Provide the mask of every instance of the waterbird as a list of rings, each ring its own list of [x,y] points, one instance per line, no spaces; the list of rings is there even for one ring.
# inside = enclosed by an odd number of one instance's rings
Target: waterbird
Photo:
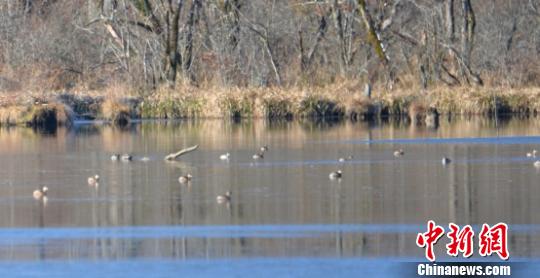
[[[404,155],[404,151],[401,149],[394,151],[393,155],[396,157],[399,157]]]
[[[264,158],[264,152],[259,152],[255,154],[251,157],[255,160],[262,159]]]
[[[113,154],[110,159],[112,160],[110,161],[116,161],[120,160],[120,154]]]
[[[342,177],[342,172],[341,170],[337,170],[337,171],[332,172],[329,174],[329,178],[333,180],[336,179],[341,179]]]
[[[220,156],[220,160],[229,160],[230,156],[230,153],[225,153],[227,154],[223,154]]]
[[[126,153],[127,154],[123,154],[121,157],[121,160],[125,162],[128,162],[132,160],[132,156],[131,155]]]
[[[351,155],[347,157],[341,157],[337,160],[340,162],[343,162],[352,160],[353,158],[353,156]]]
[[[536,161],[535,161],[533,165],[535,166],[533,167],[540,168],[540,161],[538,160]]]
[[[98,184],[99,179],[100,179],[99,175],[96,174],[95,176],[88,177],[87,181],[88,183],[88,185],[93,186],[97,186]]]
[[[150,158],[148,157],[143,157],[142,156],[141,161],[146,162],[150,161]]]
[[[187,175],[180,176],[178,180],[180,182],[178,183],[184,184],[191,181],[192,180],[192,176],[191,174],[187,174]]]
[[[268,150],[268,145],[265,145],[261,147],[260,150],[262,152],[267,152]]]
[[[443,157],[441,161],[442,164],[445,165],[451,163],[451,159],[447,158],[448,157]]]
[[[38,189],[33,192],[33,198],[37,200],[44,199],[45,199],[48,191],[48,187],[44,186],[42,186],[42,187]]]
[[[532,152],[529,152],[525,155],[528,157],[536,157],[537,151],[535,148]]]
[[[232,192],[228,191],[223,195],[219,195],[216,197],[216,201],[221,204],[222,203],[227,203],[231,201],[231,193]]]

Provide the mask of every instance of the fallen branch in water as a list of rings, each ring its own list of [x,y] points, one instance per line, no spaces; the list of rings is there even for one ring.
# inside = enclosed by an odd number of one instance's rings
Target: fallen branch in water
[[[196,146],[189,147],[181,150],[175,153],[172,153],[166,156],[165,159],[169,161],[174,160],[180,156],[196,150],[198,147],[198,145],[194,145]]]

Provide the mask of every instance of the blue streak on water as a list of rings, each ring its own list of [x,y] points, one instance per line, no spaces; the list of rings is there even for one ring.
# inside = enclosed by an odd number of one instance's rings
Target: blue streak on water
[[[14,272],[20,277],[32,277],[36,276],[51,277],[70,277],[75,275],[80,278],[85,277],[361,277],[365,275],[371,276],[398,277],[391,274],[399,270],[402,263],[379,260],[370,260],[354,258],[330,259],[297,258],[274,258],[270,259],[245,259],[191,260],[182,261],[164,260],[138,260],[106,262],[102,261],[55,261],[0,263],[0,277],[12,277]]]
[[[95,238],[109,238],[128,239],[184,237],[197,238],[238,238],[242,237],[265,238],[289,238],[294,237],[298,238],[319,236],[338,232],[345,233],[375,233],[382,234],[405,233],[417,233],[426,230],[425,224],[342,224],[338,225],[324,224],[313,224],[311,225],[271,225],[203,226],[137,226],[115,227],[103,227],[95,228],[89,227],[67,228],[63,227],[53,228],[6,228],[0,229],[0,243],[39,240],[61,240]],[[540,225],[519,224],[511,225],[509,227],[509,233],[540,233]],[[481,226],[473,225],[474,230],[479,230]]]
[[[0,262],[0,277],[13,277],[13,273],[17,273],[17,277],[69,277],[76,276],[80,278],[85,277],[415,277],[418,262],[426,263],[422,260],[383,258],[372,259],[366,258],[253,258],[249,259],[173,260],[150,260],[152,259],[105,261],[56,261],[50,260],[35,262]],[[520,277],[532,277],[540,272],[540,267],[538,261],[529,260],[511,264],[513,273],[520,272]],[[499,261],[494,264],[506,264]],[[466,263],[472,263],[469,259]]]
[[[94,228],[90,227],[68,228],[61,227],[55,228],[8,228],[0,229],[0,242],[7,239],[11,240],[50,239],[72,239],[104,237],[109,238],[158,238],[181,237],[204,238],[212,237],[221,238],[254,237],[284,238],[287,237],[308,237],[337,232],[352,233],[412,233],[423,229],[423,225],[381,224],[353,224],[333,225],[316,224],[312,225],[250,225],[222,226],[149,226],[106,227]]]

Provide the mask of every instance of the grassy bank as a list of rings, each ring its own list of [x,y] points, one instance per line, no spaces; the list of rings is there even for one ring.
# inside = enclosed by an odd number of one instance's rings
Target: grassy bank
[[[349,118],[353,120],[368,120],[373,118],[390,116],[407,117],[414,123],[430,125],[440,115],[485,115],[492,116],[509,114],[536,115],[540,110],[540,88],[524,88],[520,89],[479,87],[455,88],[441,87],[425,91],[417,90],[398,89],[391,92],[374,88],[371,98],[364,96],[362,84],[347,83],[315,88],[233,88],[229,89],[217,88],[199,88],[187,86],[175,89],[159,89],[148,95],[120,87],[98,92],[49,93],[36,95],[32,93],[3,95],[0,101],[0,125],[37,125],[50,124],[52,120],[61,125],[68,124],[76,119],[94,119],[110,121],[120,125],[126,124],[132,119],[228,118],[258,118],[281,119],[304,118]]]

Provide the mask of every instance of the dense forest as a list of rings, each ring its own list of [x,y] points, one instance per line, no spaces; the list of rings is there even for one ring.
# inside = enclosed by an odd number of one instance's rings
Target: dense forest
[[[494,1],[467,0],[390,0],[386,1],[354,0],[62,0],[6,0],[0,3],[0,87],[1,91],[18,90],[68,90],[72,88],[99,90],[115,84],[128,84],[133,87],[151,90],[165,84],[172,86],[176,84],[231,86],[237,87],[316,86],[349,80],[381,85],[388,89],[406,87],[429,88],[433,86],[493,86],[532,87],[540,85],[540,0]]]

